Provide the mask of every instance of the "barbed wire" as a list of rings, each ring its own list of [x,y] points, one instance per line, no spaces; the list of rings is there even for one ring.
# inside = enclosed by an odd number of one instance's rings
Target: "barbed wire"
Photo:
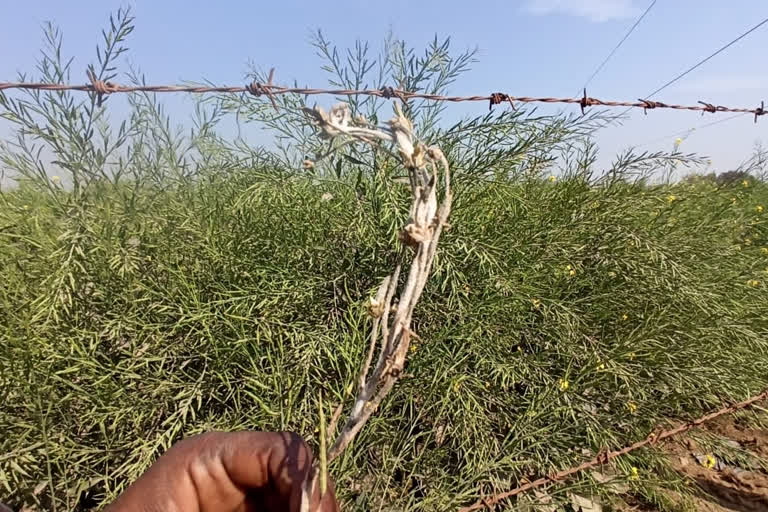
[[[642,440],[615,451],[604,450],[592,459],[577,466],[557,472],[530,482],[509,491],[498,494],[491,497],[482,498],[472,505],[459,509],[459,512],[469,512],[485,508],[492,510],[495,505],[501,501],[545,485],[558,483],[569,477],[588,469],[592,469],[605,464],[613,459],[649,445],[654,445],[660,441],[684,433],[718,417],[735,412],[753,405],[757,402],[768,399],[768,388],[761,393],[741,402],[728,406],[666,431],[658,432],[654,430],[649,436]]]
[[[77,91],[97,94],[99,105],[108,94],[141,92],[154,93],[193,93],[197,94],[214,93],[235,94],[248,93],[257,97],[264,95],[269,98],[274,108],[279,109],[273,97],[286,94],[347,96],[364,95],[406,101],[412,99],[451,102],[488,102],[490,110],[493,106],[508,103],[514,109],[516,103],[578,104],[583,112],[589,107],[627,107],[627,111],[633,108],[641,108],[646,112],[655,108],[714,113],[723,112],[754,115],[754,121],[767,113],[763,100],[757,108],[728,107],[701,101],[696,105],[681,105],[643,99],[635,101],[612,101],[589,97],[584,87],[582,97],[568,98],[515,96],[497,91],[488,95],[452,96],[412,92],[390,87],[383,87],[379,89],[327,89],[303,87],[286,87],[273,84],[274,72],[272,68],[266,84],[255,82],[242,86],[154,85],[123,85],[96,79],[94,75],[89,74],[90,83],[80,85],[59,83],[27,82],[0,82],[0,91],[12,89],[43,91]],[[644,439],[615,451],[602,451],[594,458],[577,466],[563,470],[524,484],[512,490],[481,499],[469,506],[461,508],[458,512],[469,512],[484,508],[490,509],[501,501],[549,484],[555,484],[585,470],[598,467],[613,459],[665,439],[684,433],[718,417],[738,411],[768,398],[768,389],[763,392],[744,401],[731,405],[669,430],[658,433],[654,432]],[[682,77],[746,35],[744,34],[660,88],[654,94]],[[732,117],[704,125],[710,126],[739,116]],[[767,23],[767,19],[751,29],[748,33]]]
[[[680,105],[642,99],[635,101],[612,101],[589,97],[585,89],[582,97],[569,98],[514,96],[498,91],[487,95],[459,96],[450,96],[412,92],[390,87],[383,87],[379,89],[326,89],[302,87],[286,87],[272,84],[275,69],[271,69],[267,84],[253,82],[244,86],[152,85],[123,85],[99,80],[89,74],[90,83],[80,85],[56,83],[12,82],[0,82],[0,90],[17,89],[44,91],[78,91],[98,94],[100,103],[104,96],[115,93],[149,92],[154,93],[180,92],[185,93],[249,93],[255,96],[267,95],[276,110],[275,96],[288,94],[349,96],[362,95],[381,97],[387,99],[395,98],[405,101],[412,99],[452,102],[488,102],[489,110],[495,105],[509,103],[514,110],[516,103],[559,103],[579,105],[583,114],[586,108],[595,106],[641,108],[646,112],[650,109],[665,109],[695,111],[714,113],[724,112],[753,114],[756,123],[758,117],[766,114],[764,102],[755,108],[727,107],[698,100],[699,105]]]

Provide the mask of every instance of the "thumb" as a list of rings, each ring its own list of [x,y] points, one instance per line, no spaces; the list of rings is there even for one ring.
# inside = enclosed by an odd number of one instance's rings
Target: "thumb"
[[[339,512],[339,507],[335,495],[335,489],[332,481],[327,478],[327,488],[322,492],[320,481],[320,468],[313,464],[301,486],[301,494],[298,512]]]

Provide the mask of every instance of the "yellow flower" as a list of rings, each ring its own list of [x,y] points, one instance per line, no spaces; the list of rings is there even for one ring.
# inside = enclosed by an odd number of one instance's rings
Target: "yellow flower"
[[[456,381],[453,386],[453,388],[454,392],[458,392],[460,389],[461,385],[461,381]]]
[[[631,466],[630,476],[630,480],[638,480],[639,478],[639,472],[638,468],[633,466],[632,468]]]
[[[638,407],[636,403],[632,401],[631,401],[626,404],[628,409],[631,414],[634,414],[637,410]]]
[[[604,370],[605,368],[605,364],[601,362],[601,363],[598,364],[597,367],[598,370]]]
[[[737,198],[736,197],[732,197],[731,200],[731,201],[734,205],[737,201]]]
[[[561,378],[560,380],[559,378],[559,390],[565,392],[569,387],[569,381]]]
[[[755,207],[755,211],[758,213],[762,213],[764,208],[763,207],[762,205],[758,205]]]
[[[557,178],[553,175],[550,175],[548,179],[549,181],[549,182],[553,183],[556,182]]]
[[[55,184],[58,184],[60,181],[60,177],[55,175],[51,177],[51,181]]]
[[[717,462],[715,457],[714,456],[710,454],[706,454],[705,459],[702,465],[707,468],[710,469],[714,468]]]
[[[629,354],[629,359],[630,361],[634,361],[636,357],[636,354],[633,352]]]
[[[674,202],[674,201],[678,198],[674,195],[671,194],[667,196],[667,201],[670,203]]]
[[[23,210],[29,210],[29,205],[23,205]]]
[[[682,138],[679,138],[679,137],[675,139],[675,145],[678,146],[683,142]]]
[[[747,284],[752,287],[757,287],[760,285],[760,281],[755,279],[751,279],[747,281]]]
[[[627,321],[629,317],[625,312],[623,315],[622,313],[622,317],[621,317],[623,321]]]
[[[489,389],[491,387],[491,383],[487,381],[486,380],[485,385],[486,389]]]
[[[541,301],[535,298],[534,297],[531,301],[534,308],[538,309],[540,307],[541,303]]]
[[[574,269],[570,269],[569,271],[569,275],[571,276],[575,276],[576,274],[576,270]]]
[[[745,180],[743,180],[742,183],[743,187],[749,187],[749,181]]]
[[[768,255],[768,247],[762,247],[761,249],[761,253],[765,255]]]
[[[418,349],[418,346],[415,344],[411,344],[409,348],[409,350],[411,353],[415,353]]]

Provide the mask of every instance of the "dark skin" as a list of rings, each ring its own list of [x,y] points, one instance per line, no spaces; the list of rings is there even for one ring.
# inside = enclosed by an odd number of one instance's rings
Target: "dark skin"
[[[312,452],[304,441],[296,434],[285,432],[211,432],[186,439],[176,444],[163,455],[111,505],[105,512],[300,512],[302,484],[309,480],[312,470]],[[318,484],[310,501],[309,512],[339,512],[331,480],[322,500]]]

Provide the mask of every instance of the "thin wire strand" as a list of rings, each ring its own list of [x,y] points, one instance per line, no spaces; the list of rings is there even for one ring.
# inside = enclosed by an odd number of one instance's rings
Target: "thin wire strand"
[[[753,32],[768,22],[768,18],[766,18],[736,38],[687,69],[652,92],[644,97],[644,99],[650,99],[657,94],[671,85],[675,83],[702,65],[721,53]],[[622,116],[628,112],[631,108],[628,108],[619,115]]]
[[[728,48],[744,38],[768,22],[768,18],[765,19],[738,37],[689,68],[654,91],[645,97],[648,99],[665,89],[699,67],[727,49]]]
[[[707,123],[700,126],[690,128],[673,133],[657,138],[651,140],[638,145],[637,147],[642,147],[681,135],[690,134],[695,131],[697,132],[703,129],[739,118],[747,114],[745,113],[739,113],[732,116]]]
[[[595,70],[585,83],[581,89],[585,89],[603,68],[633,32],[657,2],[657,0],[653,0],[651,3],[626,33],[623,37],[602,62]]]

